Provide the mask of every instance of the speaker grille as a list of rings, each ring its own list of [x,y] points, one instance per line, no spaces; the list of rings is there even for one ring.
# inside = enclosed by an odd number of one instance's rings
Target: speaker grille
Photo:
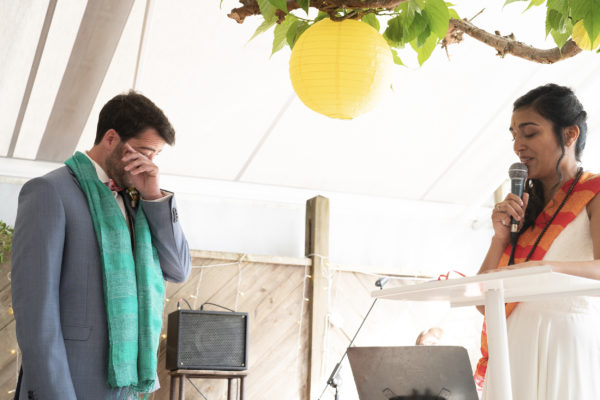
[[[248,314],[236,312],[203,311],[191,310],[178,310],[169,314],[168,321],[166,367],[171,370],[180,369],[215,370],[246,370],[248,361]]]
[[[187,313],[181,315],[180,328],[180,361],[185,365],[192,365],[200,359],[203,364],[223,367],[232,366],[245,366],[245,340],[242,336],[245,332],[245,321],[243,317],[223,315],[204,315],[201,319]]]

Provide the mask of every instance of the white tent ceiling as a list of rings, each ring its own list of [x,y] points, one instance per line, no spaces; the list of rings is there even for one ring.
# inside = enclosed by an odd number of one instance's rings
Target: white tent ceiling
[[[450,48],[450,61],[442,49],[436,49],[431,59],[420,69],[409,51],[401,55],[411,67],[396,67],[393,88],[374,111],[351,121],[331,120],[307,109],[293,93],[288,74],[289,48],[269,58],[273,33],[269,32],[247,42],[260,21],[250,17],[241,25],[226,16],[238,3],[232,0],[220,1],[164,0],[133,1],[130,11],[126,1],[97,0],[89,5],[85,1],[0,0],[0,157],[61,162],[73,149],[88,149],[93,141],[98,112],[103,104],[114,95],[134,87],[151,98],[167,113],[177,131],[177,146],[162,153],[158,161],[163,173],[201,178],[464,205],[482,205],[505,178],[508,165],[514,161],[508,129],[512,100],[540,83],[555,82],[573,87],[589,112],[590,135],[583,165],[590,170],[600,170],[598,123],[600,55],[588,52],[554,65],[539,65],[512,57],[498,58],[492,49],[468,37],[460,44]],[[514,32],[518,39],[541,47],[553,47],[552,42],[544,42],[544,9],[534,9],[522,14],[525,3],[512,4],[501,10],[503,1],[459,0],[456,7],[462,17],[470,17],[486,6],[486,10],[473,21],[489,31]],[[35,80],[30,79],[40,38],[46,38]],[[57,3],[50,24],[45,23],[48,6]],[[111,61],[110,40],[119,42]],[[119,18],[126,22],[121,36]],[[20,109],[23,121],[18,125]]]

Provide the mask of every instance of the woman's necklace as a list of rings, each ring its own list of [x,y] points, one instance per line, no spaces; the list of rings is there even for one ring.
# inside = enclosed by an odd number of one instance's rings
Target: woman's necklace
[[[531,249],[524,262],[530,261],[529,260],[535,250],[541,239],[547,230],[566,202],[568,198],[572,192],[575,186],[578,182],[583,172],[583,168],[579,167],[577,173],[565,196],[560,204],[552,216],[546,223],[543,229],[538,236]],[[513,250],[512,248],[510,258],[508,265],[514,264],[514,250],[516,246],[513,246]]]

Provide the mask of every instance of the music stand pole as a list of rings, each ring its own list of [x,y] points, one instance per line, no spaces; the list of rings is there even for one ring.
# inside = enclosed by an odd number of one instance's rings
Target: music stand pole
[[[357,336],[376,303],[379,298],[375,298],[372,303],[368,311],[354,335],[346,350],[340,360],[335,366],[331,374],[328,379],[326,384],[321,394],[317,400],[320,400],[325,392],[328,386],[330,386],[336,390],[336,400],[337,400],[338,396],[338,385],[337,376],[341,367],[341,365],[346,356],[347,356],[348,350],[353,344]],[[382,289],[386,282],[387,282],[388,278],[381,278],[376,281],[375,285],[381,289]]]

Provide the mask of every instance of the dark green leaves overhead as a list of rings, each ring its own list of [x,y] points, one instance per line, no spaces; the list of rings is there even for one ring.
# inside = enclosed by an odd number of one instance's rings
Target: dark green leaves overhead
[[[583,21],[582,23],[591,43],[595,43],[600,35],[600,0],[507,0],[504,5],[519,1],[528,1],[528,6],[526,10],[534,6],[540,6],[546,4],[547,9],[546,14],[545,28],[546,36],[551,35],[558,47],[562,48],[567,41],[573,34],[573,28],[579,21]]]
[[[310,3],[310,0],[297,0],[298,5],[305,11],[307,15],[308,15]]]
[[[388,43],[393,43],[398,44],[404,43],[403,39],[404,35],[404,25],[402,15],[397,17],[393,18],[388,21],[388,26],[384,33],[384,38],[388,39]],[[393,45],[392,45],[392,47],[398,47]]]
[[[411,0],[402,3],[396,8],[397,16],[389,20],[384,36],[392,47],[400,48],[409,43],[417,53],[417,57],[420,64],[424,62],[429,58],[439,41],[444,38],[448,30],[450,17],[458,18],[456,11],[450,8],[452,5],[441,0]]]
[[[368,24],[378,31],[379,31],[380,27],[380,25],[379,21],[375,15],[376,14],[368,14],[364,16],[363,16],[361,20],[366,23]]]
[[[257,0],[261,13],[265,20],[268,21],[274,20],[275,16],[276,7],[272,4],[271,4],[269,0]]]
[[[461,19],[452,4],[443,0],[407,0],[400,3],[394,10],[376,9],[348,9],[340,8],[331,12],[341,19],[348,17],[355,18],[357,12],[363,22],[380,31],[382,22],[385,23],[383,36],[391,48],[395,64],[404,65],[398,54],[398,50],[405,48],[408,43],[416,53],[419,64],[423,64],[430,56],[440,42],[447,34],[450,19]],[[519,2],[525,11],[534,6],[546,6],[545,37],[551,36],[560,49],[571,39],[583,48],[600,51],[600,0],[504,0],[504,6]],[[321,10],[315,18],[309,18],[310,0],[296,0],[297,8],[290,12],[287,8],[287,0],[257,0],[262,15],[264,19],[257,28],[252,38],[274,27],[274,36],[272,50],[272,55],[287,45],[292,48],[303,33],[315,23],[330,16]]]
[[[300,36],[309,26],[305,21],[296,21],[291,24],[289,29],[288,29],[286,37],[288,44],[292,50],[297,40]]]
[[[282,49],[288,41],[288,30],[295,25],[297,29],[297,25],[298,19],[294,15],[289,14],[285,17],[284,21],[277,25],[274,30],[274,37],[271,55]]]
[[[428,0],[424,9],[423,13],[428,21],[431,32],[435,33],[438,38],[444,38],[448,30],[450,17],[448,7],[443,0]]]
[[[572,15],[575,20],[582,19],[585,29],[589,36],[591,42],[595,42],[597,37],[600,35],[600,0],[572,0],[571,5]]]
[[[270,3],[278,9],[279,9],[287,13],[287,1],[285,0],[268,0]]]

